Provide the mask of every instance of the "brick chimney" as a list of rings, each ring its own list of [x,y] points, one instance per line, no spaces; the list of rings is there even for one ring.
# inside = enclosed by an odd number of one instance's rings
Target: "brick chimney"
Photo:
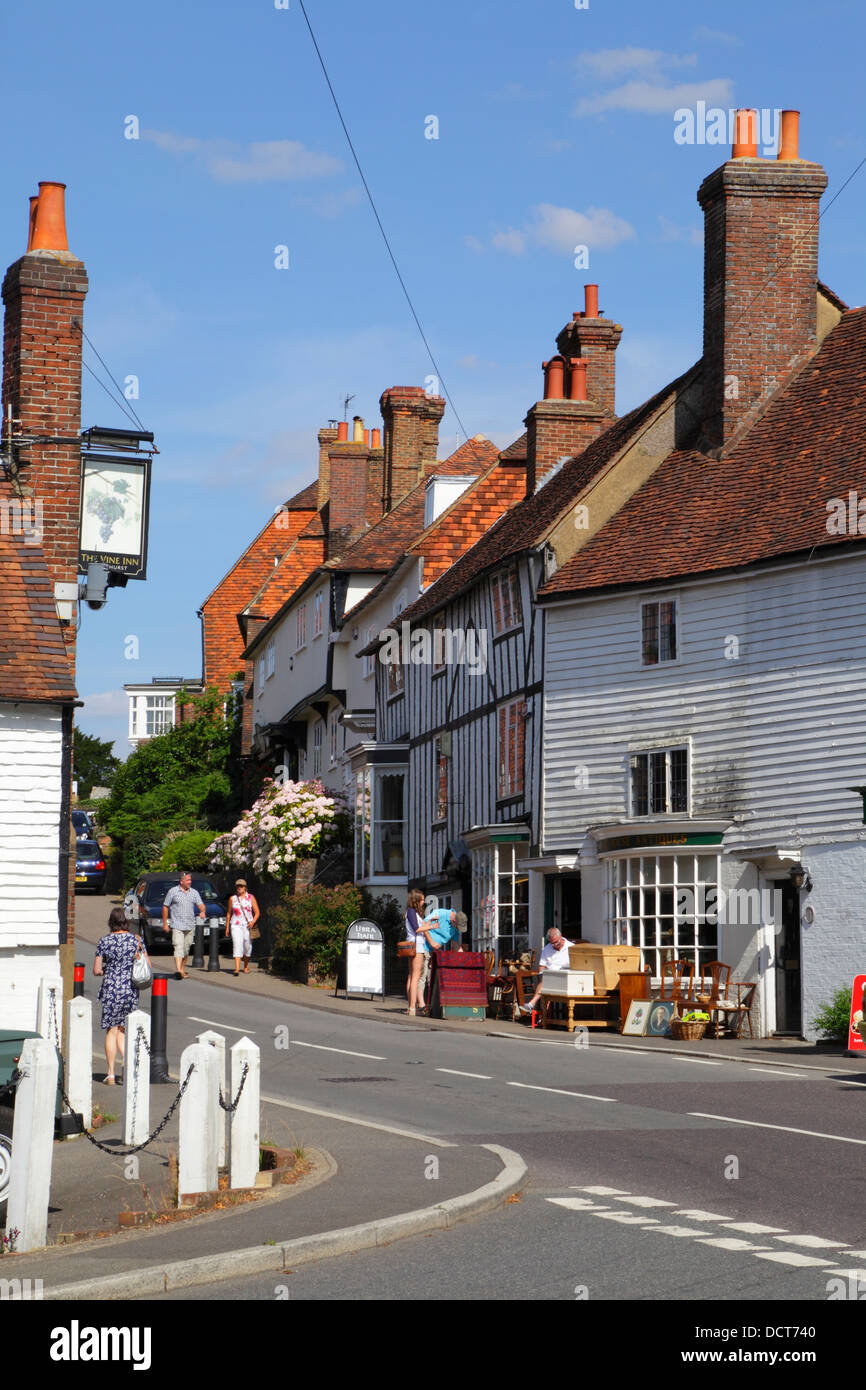
[[[355,416],[350,438],[346,438],[348,431],[341,427],[340,436],[330,447],[328,454],[330,485],[327,552],[330,559],[339,556],[382,516],[382,449],[372,447],[360,416]]]
[[[11,406],[13,455],[20,469],[19,478],[24,494],[42,503],[42,545],[54,583],[75,584],[78,576],[78,534],[80,497],[82,330],[83,306],[89,283],[83,263],[68,251],[64,206],[64,183],[41,182],[38,201],[31,206],[27,252],[7,269],[1,292],[5,306],[2,399],[4,443],[9,443],[7,417]],[[73,442],[15,446],[16,435],[61,436]],[[65,628],[69,657],[74,663],[75,623]]]
[[[527,429],[526,497],[531,496],[562,460],[583,452],[594,439],[614,421],[614,355],[622,330],[619,325],[598,317],[597,286],[587,286],[586,307],[593,312],[590,320],[579,314],[558,336],[557,345],[570,350],[567,356],[563,352],[542,364],[544,373],[544,398],[531,407],[524,421]]]
[[[329,450],[337,439],[338,435],[337,425],[321,427],[318,433],[319,456],[317,510],[321,510],[328,501],[330,493],[330,467]]]
[[[773,391],[816,346],[816,313],[819,200],[829,180],[822,166],[798,157],[798,112],[783,111],[779,156],[774,161],[757,157],[757,112],[739,110],[732,157],[704,180],[696,196],[705,214],[703,447],[710,449],[725,447],[740,428],[747,426]]]
[[[438,449],[438,430],[447,402],[440,396],[429,396],[421,387],[393,387],[386,390],[379,400],[384,425],[383,457],[384,475],[384,508],[389,511],[435,466]]]
[[[571,323],[565,326],[557,337],[557,350],[567,360],[575,357],[587,360],[587,397],[613,419],[615,415],[615,353],[622,334],[622,326],[599,315],[597,284],[586,284],[585,288],[585,309],[573,314]]]

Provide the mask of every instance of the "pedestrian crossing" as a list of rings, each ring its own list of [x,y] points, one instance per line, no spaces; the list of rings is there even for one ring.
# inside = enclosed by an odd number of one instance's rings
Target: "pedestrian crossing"
[[[575,1185],[570,1191],[581,1195],[546,1197],[548,1203],[568,1211],[587,1215],[619,1225],[636,1226],[649,1233],[683,1240],[692,1239],[698,1244],[730,1252],[750,1254],[759,1259],[796,1268],[822,1268],[866,1285],[866,1249],[852,1249],[848,1243],[808,1233],[797,1233],[755,1221],[739,1221],[719,1213],[696,1208],[679,1208],[675,1202],[604,1185]],[[854,1262],[855,1267],[840,1269],[839,1260]]]

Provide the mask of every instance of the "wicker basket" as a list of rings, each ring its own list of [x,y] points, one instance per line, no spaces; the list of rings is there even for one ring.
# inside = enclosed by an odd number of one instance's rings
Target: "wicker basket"
[[[672,1039],[684,1041],[696,1041],[703,1038],[707,1025],[707,1020],[701,1020],[684,1022],[681,1018],[675,1016],[670,1019],[670,1031]]]

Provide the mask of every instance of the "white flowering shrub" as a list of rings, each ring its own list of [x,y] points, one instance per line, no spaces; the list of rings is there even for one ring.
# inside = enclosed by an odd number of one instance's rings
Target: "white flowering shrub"
[[[287,879],[296,860],[317,856],[324,845],[341,834],[345,824],[345,809],[340,796],[327,794],[319,781],[277,783],[268,778],[258,799],[231,830],[215,839],[208,849],[211,869],[238,870],[248,868],[260,875],[280,881]]]

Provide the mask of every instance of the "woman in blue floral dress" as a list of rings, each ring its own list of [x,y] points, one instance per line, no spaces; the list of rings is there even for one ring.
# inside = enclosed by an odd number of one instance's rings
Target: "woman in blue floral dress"
[[[104,977],[97,996],[102,1003],[101,1027],[106,1030],[105,1047],[107,1066],[106,1084],[115,1084],[114,1070],[117,1053],[124,1059],[126,1017],[138,1006],[138,995],[132,983],[132,967],[137,954],[144,949],[141,940],[131,932],[123,909],[118,907],[111,910],[108,923],[109,931],[97,944],[93,975]]]

